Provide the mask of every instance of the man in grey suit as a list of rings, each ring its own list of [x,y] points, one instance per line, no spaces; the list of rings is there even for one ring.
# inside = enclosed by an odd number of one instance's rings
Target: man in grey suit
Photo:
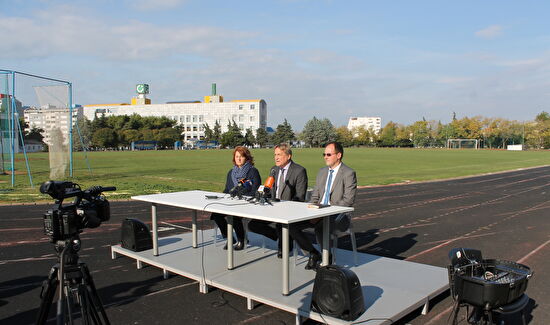
[[[342,162],[344,151],[343,147],[338,142],[331,142],[325,146],[323,156],[327,166],[320,169],[317,175],[315,187],[312,194],[311,202],[322,205],[353,206],[356,197],[357,183],[355,171]],[[301,248],[309,252],[310,256],[305,269],[316,269],[321,259],[321,255],[314,247],[311,242],[304,234],[303,229],[314,227],[318,243],[322,243],[323,231],[323,224],[320,218],[318,219],[291,224],[289,230],[292,237],[297,241]],[[337,229],[344,232],[349,226],[351,217],[348,213],[330,216],[330,227],[331,231]]]
[[[306,196],[308,180],[306,169],[292,160],[292,150],[288,144],[283,143],[275,146],[274,153],[275,166],[272,167],[270,175],[274,175],[275,182],[272,188],[272,198],[279,200],[297,201],[304,202]],[[274,225],[270,222],[258,220],[251,220],[248,225],[249,230],[267,237],[278,242],[278,250],[277,257],[282,258],[282,244],[281,237],[282,229],[280,224]],[[292,241],[289,249],[292,250]]]

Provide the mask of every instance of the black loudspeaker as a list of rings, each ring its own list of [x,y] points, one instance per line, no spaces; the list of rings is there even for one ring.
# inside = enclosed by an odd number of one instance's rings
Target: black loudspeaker
[[[361,284],[356,274],[350,270],[336,265],[330,265],[318,268],[314,283],[312,299],[312,309],[320,313],[345,320],[355,320],[365,311],[365,307]]]
[[[153,246],[152,239],[149,229],[146,224],[136,219],[126,219],[122,222],[121,229],[121,247],[137,252],[145,250],[152,249]]]

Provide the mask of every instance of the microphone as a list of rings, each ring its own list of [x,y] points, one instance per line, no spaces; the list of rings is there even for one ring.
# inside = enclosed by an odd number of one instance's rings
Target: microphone
[[[246,193],[250,192],[252,188],[252,182],[245,178],[241,178],[237,183],[229,192],[229,193],[231,197],[232,198],[236,196],[240,199],[242,199],[242,196]]]
[[[268,177],[264,183],[264,185],[259,187],[258,190],[255,195],[256,201],[262,204],[269,203],[268,199],[271,198],[271,191],[273,187],[275,180],[275,176],[277,172],[277,168],[272,168],[270,172],[270,176]]]
[[[241,191],[243,195],[251,191],[253,187],[253,184],[251,180],[245,179],[244,178],[240,180],[241,185],[242,183],[241,190]]]

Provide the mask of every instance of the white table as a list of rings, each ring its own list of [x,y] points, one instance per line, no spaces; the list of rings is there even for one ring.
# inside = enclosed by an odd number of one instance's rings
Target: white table
[[[308,208],[308,204],[303,202],[287,201],[273,202],[273,205],[262,205],[249,203],[244,200],[231,199],[227,194],[195,190],[189,191],[147,195],[133,196],[132,199],[152,203],[153,252],[154,256],[159,256],[158,239],[158,233],[156,209],[158,204],[191,209],[195,211],[192,217],[192,246],[197,249],[197,211],[220,213],[230,216],[235,216],[278,223],[282,224],[282,251],[283,255],[282,262],[282,295],[289,295],[289,225],[292,223],[324,217],[323,224],[325,230],[329,228],[329,220],[328,216],[353,211],[351,207],[332,206],[319,209]],[[227,267],[230,270],[234,268],[233,247],[233,218],[229,216],[227,229],[228,237]],[[322,265],[328,265],[329,255],[329,232],[324,230],[323,242]],[[218,196],[220,199],[207,199],[206,195]]]

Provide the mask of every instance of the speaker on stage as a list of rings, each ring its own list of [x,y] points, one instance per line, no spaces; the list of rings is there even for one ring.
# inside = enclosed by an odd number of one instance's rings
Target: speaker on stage
[[[149,229],[146,224],[136,219],[131,219],[127,218],[122,222],[121,229],[121,247],[137,252],[145,250],[152,249],[153,245],[152,242],[152,238]]]
[[[330,265],[318,268],[314,283],[312,299],[312,309],[323,314],[345,320],[356,320],[365,310],[364,299],[360,282],[356,274],[350,270],[336,265]]]

